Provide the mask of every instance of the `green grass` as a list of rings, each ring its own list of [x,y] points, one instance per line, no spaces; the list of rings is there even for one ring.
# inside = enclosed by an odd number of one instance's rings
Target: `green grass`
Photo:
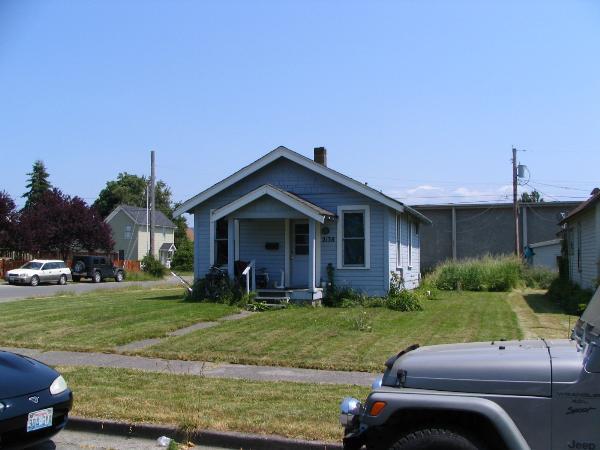
[[[125,280],[128,281],[154,281],[163,280],[164,277],[157,277],[151,274],[146,272],[141,271],[139,272],[128,272],[127,271]]]
[[[225,323],[215,328],[200,331],[176,338],[169,338],[162,343],[140,352],[146,355],[176,359],[223,361],[236,363],[344,370],[378,371],[389,356],[412,344],[428,345],[442,343],[480,341],[504,338],[520,338],[522,334],[515,314],[507,301],[507,293],[440,292],[438,299],[424,301],[424,311],[412,312],[400,312],[382,308],[294,308],[260,313],[241,321]]]
[[[167,332],[190,325],[197,322],[214,320],[237,311],[237,309],[226,305],[216,304],[193,304],[184,302],[181,287],[164,289],[126,289],[118,292],[106,290],[76,296],[70,295],[18,301],[0,304],[0,345],[46,349],[94,351],[109,351],[115,346],[142,339],[164,336]]]
[[[73,415],[102,419],[107,419],[140,423],[172,424],[188,431],[206,429],[280,435],[288,437],[314,440],[341,441],[342,430],[338,423],[338,406],[342,397],[350,395],[364,400],[368,392],[368,388],[352,386],[214,379],[195,376],[160,374],[121,369],[59,367],[75,394]]]

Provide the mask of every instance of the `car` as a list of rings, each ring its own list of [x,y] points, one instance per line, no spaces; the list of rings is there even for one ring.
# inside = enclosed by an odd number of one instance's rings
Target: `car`
[[[440,345],[423,347],[411,346],[387,360],[385,372],[374,381],[371,391],[363,405],[358,399],[347,396],[340,405],[340,422],[345,429],[344,448],[348,450],[361,448],[407,450],[421,449],[468,450],[499,450],[600,449],[600,288],[598,288],[584,313],[577,322],[569,339],[549,339]]]
[[[66,425],[73,402],[73,394],[63,377],[53,369],[35,360],[25,356],[0,350],[0,449],[25,448],[47,440],[63,429]]]
[[[63,285],[72,280],[72,273],[63,260],[48,260],[36,259],[26,263],[19,268],[8,271],[5,276],[5,280],[10,284],[28,284],[32,286],[36,286],[41,283],[54,282],[60,285]]]
[[[73,257],[73,264],[71,268],[72,276],[74,281],[79,281],[83,278],[90,278],[93,282],[98,283],[108,278],[112,278],[117,282],[124,281],[126,274],[125,270],[121,267],[114,266],[110,258],[104,256],[90,255],[77,255]]]

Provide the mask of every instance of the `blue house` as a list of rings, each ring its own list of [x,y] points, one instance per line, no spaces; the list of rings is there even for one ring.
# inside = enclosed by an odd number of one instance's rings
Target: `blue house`
[[[420,225],[431,223],[424,215],[396,200],[360,182],[327,167],[327,155],[324,147],[314,148],[314,160],[281,146],[183,203],[174,214],[191,213],[194,217],[194,270],[196,279],[202,278],[214,264],[227,271],[231,277],[246,274],[248,289],[259,291],[259,296],[314,301],[321,298],[327,281],[327,266],[333,267],[336,286],[347,286],[371,296],[385,295],[389,289],[392,272],[399,273],[408,289],[418,286],[420,278]]]

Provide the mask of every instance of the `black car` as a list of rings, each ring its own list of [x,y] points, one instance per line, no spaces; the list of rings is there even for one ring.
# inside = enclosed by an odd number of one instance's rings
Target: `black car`
[[[65,381],[61,375],[50,367],[28,357],[0,350],[0,449],[7,449],[24,448],[47,440],[64,428],[67,422],[69,412],[72,406],[73,396]]]
[[[112,278],[119,283],[125,279],[125,272],[123,268],[114,266],[110,258],[104,256],[86,255],[77,255],[73,257],[73,264],[71,268],[72,277],[73,281],[79,281],[83,278],[90,278],[93,282],[98,283],[108,278]]]

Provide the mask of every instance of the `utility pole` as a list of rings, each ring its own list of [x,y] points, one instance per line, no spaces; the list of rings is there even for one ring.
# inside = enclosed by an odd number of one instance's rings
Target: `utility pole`
[[[519,227],[519,220],[518,197],[518,188],[517,190],[518,183],[517,178],[518,174],[517,169],[517,150],[514,146],[512,149],[513,159],[512,157],[513,180],[513,210],[514,214],[515,234],[515,254],[520,257],[521,253],[520,244]]]
[[[155,152],[151,150],[151,166],[150,189],[150,204],[151,202],[150,211],[150,241],[149,254],[154,257],[155,251],[155,196],[156,198],[155,191]]]

